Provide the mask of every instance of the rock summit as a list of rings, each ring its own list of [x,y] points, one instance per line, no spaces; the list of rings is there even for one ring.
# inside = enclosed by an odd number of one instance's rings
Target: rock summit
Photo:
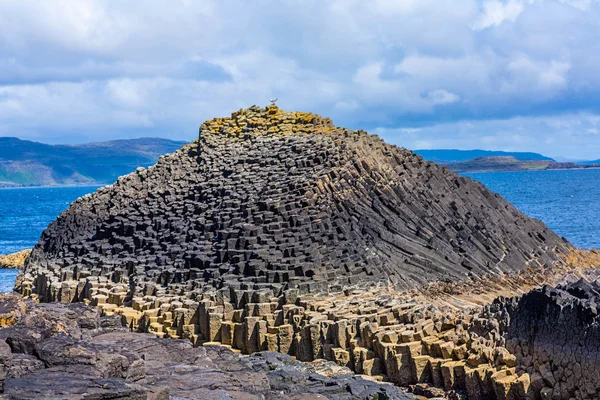
[[[159,159],[156,165],[119,178],[116,183],[77,200],[45,230],[27,261],[16,288],[24,294],[37,294],[42,301],[82,301],[93,297],[99,284],[105,281],[124,286],[124,302],[138,295],[191,293],[197,298],[207,291],[228,297],[236,290],[270,290],[276,296],[291,288],[301,293],[319,293],[381,282],[403,289],[422,286],[434,281],[458,281],[467,278],[553,265],[568,245],[539,221],[525,216],[500,196],[467,177],[463,177],[366,132],[335,127],[331,120],[310,113],[286,112],[275,106],[253,107],[232,113],[231,117],[208,120],[200,128],[199,140]]]

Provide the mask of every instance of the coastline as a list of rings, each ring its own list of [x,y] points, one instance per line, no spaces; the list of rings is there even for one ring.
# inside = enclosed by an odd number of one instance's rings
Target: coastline
[[[0,269],[6,269],[19,270],[23,269],[24,264],[26,259],[29,255],[31,253],[31,249],[26,249],[20,251],[9,254],[4,255],[0,255]]]
[[[461,175],[473,173],[500,173],[498,172],[506,173],[529,172],[540,172],[563,171],[572,171],[593,170],[600,170],[600,167],[580,168],[567,168],[545,169],[533,169],[511,170],[480,170],[458,171],[452,170],[446,166],[443,166],[449,169],[453,172]]]

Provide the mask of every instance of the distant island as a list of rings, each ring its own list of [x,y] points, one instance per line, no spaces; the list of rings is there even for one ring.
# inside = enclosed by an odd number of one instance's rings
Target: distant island
[[[480,150],[465,150],[442,149],[438,150],[415,150],[414,152],[420,155],[426,160],[436,162],[445,166],[455,172],[488,172],[511,171],[544,170],[577,169],[600,168],[600,160],[575,162],[559,162],[549,157],[537,153],[525,152],[511,152]]]
[[[596,159],[598,160],[584,161],[583,161],[579,164],[585,164],[583,165],[592,164],[596,164],[600,165],[600,159]]]
[[[146,167],[155,163],[161,155],[172,152],[182,147],[187,142],[156,138],[144,138],[125,140],[120,140],[74,145],[51,145],[9,137],[0,137],[0,187],[47,186],[67,185],[106,184],[114,182],[117,177],[130,173],[140,166]]]
[[[435,162],[444,165],[458,163],[484,157],[513,157],[519,161],[556,161],[553,159],[537,153],[529,152],[512,152],[485,150],[476,149],[472,150],[442,149],[434,149],[430,150],[414,150],[415,153],[421,156],[426,160]]]

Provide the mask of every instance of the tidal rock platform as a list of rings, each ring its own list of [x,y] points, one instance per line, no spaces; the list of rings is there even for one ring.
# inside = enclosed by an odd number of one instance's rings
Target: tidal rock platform
[[[0,268],[7,269],[23,269],[25,261],[31,252],[31,250],[23,250],[12,254],[0,255]]]

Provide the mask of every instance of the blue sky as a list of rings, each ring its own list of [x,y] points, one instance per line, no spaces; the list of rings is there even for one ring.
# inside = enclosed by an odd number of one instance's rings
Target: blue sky
[[[50,143],[71,143],[146,136],[191,140],[204,120],[255,104],[266,105],[269,98],[278,97],[280,107],[290,110],[312,111],[332,118],[337,125],[353,128],[363,128],[401,146],[412,148],[475,148],[541,152],[547,155],[578,159],[600,159],[600,3],[596,0],[363,0],[264,0],[250,1],[208,0],[130,1],[111,0],[1,1],[0,6],[0,136],[12,136]]]

